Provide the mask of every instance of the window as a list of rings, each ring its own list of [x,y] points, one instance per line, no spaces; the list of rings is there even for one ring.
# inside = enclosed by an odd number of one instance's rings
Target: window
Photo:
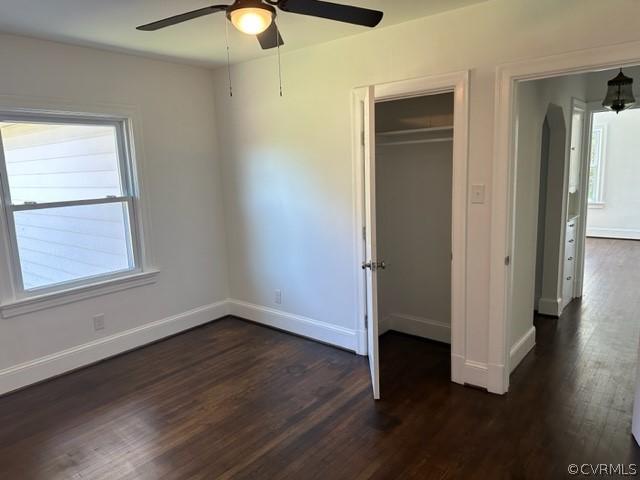
[[[30,116],[0,117],[0,170],[5,213],[12,260],[15,288],[20,294],[29,295],[121,276],[139,270],[139,243],[135,220],[133,174],[125,121]]]
[[[597,125],[592,128],[591,143],[590,161],[588,185],[588,201],[590,205],[596,206],[604,203],[603,189],[604,181],[604,163],[606,132],[606,127],[603,125]]]

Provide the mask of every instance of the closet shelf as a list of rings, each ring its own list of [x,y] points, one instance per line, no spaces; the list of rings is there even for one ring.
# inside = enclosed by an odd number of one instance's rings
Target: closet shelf
[[[379,136],[394,136],[414,134],[422,133],[426,133],[446,131],[452,131],[454,126],[442,126],[440,127],[432,127],[413,129],[396,130],[392,131],[377,132],[376,135]]]
[[[413,140],[399,141],[385,142],[377,143],[377,146],[386,146],[403,145],[420,144],[433,143],[452,142],[454,137],[444,137],[442,138],[437,138],[423,139]]]

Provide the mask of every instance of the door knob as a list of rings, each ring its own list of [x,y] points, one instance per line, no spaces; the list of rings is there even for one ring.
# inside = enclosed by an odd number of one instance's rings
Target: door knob
[[[385,270],[387,265],[386,265],[385,261],[380,261],[382,262],[377,262],[376,267],[379,269]]]

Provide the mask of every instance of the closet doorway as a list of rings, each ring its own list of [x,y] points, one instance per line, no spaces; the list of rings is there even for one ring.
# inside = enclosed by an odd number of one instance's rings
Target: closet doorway
[[[441,354],[449,349],[451,381],[482,386],[485,379],[479,377],[465,355],[466,313],[465,291],[466,279],[467,133],[467,72],[438,78],[410,81],[365,88],[357,92],[361,146],[356,153],[358,174],[356,189],[361,232],[358,243],[358,252],[360,259],[361,311],[366,328],[366,349],[370,363],[374,398],[381,398],[380,371],[380,336],[392,331],[433,341]]]
[[[453,143],[453,92],[441,94],[381,102],[376,105],[376,216],[378,257],[384,270],[378,277],[378,307],[380,336],[391,330],[451,344],[451,231]]]
[[[376,103],[376,214],[378,259],[382,269],[378,277],[378,310],[382,380],[396,375],[395,366],[386,363],[399,361],[390,354],[399,344],[405,349],[421,351],[420,359],[431,364],[433,374],[440,378],[450,359],[448,351],[451,340],[451,264],[453,133],[453,92]],[[427,339],[433,342],[422,342],[400,337],[398,333]]]

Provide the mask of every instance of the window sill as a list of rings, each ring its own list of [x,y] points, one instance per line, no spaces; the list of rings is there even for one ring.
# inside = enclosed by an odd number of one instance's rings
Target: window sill
[[[596,202],[592,203],[589,203],[588,206],[589,209],[602,209],[606,207],[606,204],[603,202]]]
[[[3,318],[9,318],[87,299],[137,287],[156,283],[159,270],[149,270],[141,273],[136,273],[118,278],[101,281],[68,289],[12,301],[0,305],[0,312]]]

